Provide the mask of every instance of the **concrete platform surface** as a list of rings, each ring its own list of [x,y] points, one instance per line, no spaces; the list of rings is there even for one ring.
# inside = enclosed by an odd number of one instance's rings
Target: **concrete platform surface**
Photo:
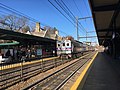
[[[93,66],[92,66],[87,78],[86,79],[85,83],[84,84],[82,90],[120,90],[120,60],[114,60],[106,54],[103,52],[99,52],[94,61]],[[78,86],[78,90],[80,90],[79,88]]]

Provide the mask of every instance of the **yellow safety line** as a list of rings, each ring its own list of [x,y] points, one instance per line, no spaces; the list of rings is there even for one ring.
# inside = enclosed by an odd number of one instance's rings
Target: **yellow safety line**
[[[76,81],[73,85],[70,90],[77,90],[77,89],[83,78],[89,68],[94,60],[98,53],[98,51],[93,57],[87,66],[80,75]]]
[[[23,65],[27,65],[32,64],[43,61],[56,59],[59,57],[53,57],[51,58],[47,58],[34,61],[28,62],[24,62]],[[17,63],[19,64],[14,64],[3,66],[0,67],[0,70],[10,69],[11,68],[15,68],[21,66],[21,63]]]
[[[53,57],[51,58],[47,58],[33,61],[29,62],[24,62],[23,65],[27,65],[32,64],[43,61],[56,59],[59,57]],[[16,63],[18,64],[14,64],[3,66],[0,67],[0,70],[4,70],[14,68],[22,66],[21,65],[21,63]],[[84,57],[90,54],[86,54],[86,55],[80,57],[79,59]]]

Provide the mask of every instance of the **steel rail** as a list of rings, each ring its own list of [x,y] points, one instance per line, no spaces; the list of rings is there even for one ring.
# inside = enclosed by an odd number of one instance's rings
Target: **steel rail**
[[[62,82],[53,90],[58,90],[62,88],[65,84],[65,82],[66,84],[68,80],[73,76],[74,76],[77,71],[87,63],[90,58],[88,58],[85,62],[72,73]],[[92,55],[91,54],[91,56],[92,56]]]
[[[49,78],[63,70],[69,67],[75,63],[79,62],[79,60],[75,62],[72,62],[74,63],[67,65],[69,66],[66,66],[63,68],[54,72],[51,74],[47,76],[42,79],[35,82],[31,84],[30,84],[27,86],[21,89],[22,90],[27,90],[38,85],[39,83]]]

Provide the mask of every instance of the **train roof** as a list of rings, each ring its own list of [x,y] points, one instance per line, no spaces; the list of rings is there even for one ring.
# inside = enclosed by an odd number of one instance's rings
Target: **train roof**
[[[83,43],[79,41],[75,40],[71,40],[74,44],[75,46],[79,46],[83,47]]]
[[[82,42],[75,40],[77,42],[83,44]]]

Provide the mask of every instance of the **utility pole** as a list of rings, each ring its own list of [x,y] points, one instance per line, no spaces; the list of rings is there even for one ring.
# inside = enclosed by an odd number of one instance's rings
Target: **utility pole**
[[[87,29],[86,31],[86,45],[87,43]]]
[[[76,17],[76,28],[77,36],[77,40],[79,40],[78,28],[78,17]]]

